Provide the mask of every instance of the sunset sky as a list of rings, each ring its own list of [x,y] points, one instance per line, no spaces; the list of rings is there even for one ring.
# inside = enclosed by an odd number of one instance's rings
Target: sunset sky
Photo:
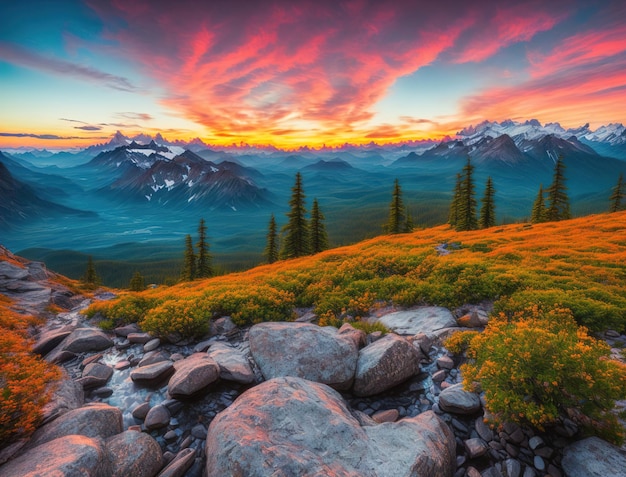
[[[7,0],[0,6],[0,148],[24,146],[58,148],[105,142],[117,129],[128,135],[160,132],[169,139],[200,138],[210,144],[250,143],[292,147],[374,142],[385,143],[410,139],[439,138],[482,120],[537,119],[543,123],[558,121],[565,127],[577,127],[589,121],[593,129],[612,122],[626,122],[626,1],[570,1],[387,1],[91,0]]]

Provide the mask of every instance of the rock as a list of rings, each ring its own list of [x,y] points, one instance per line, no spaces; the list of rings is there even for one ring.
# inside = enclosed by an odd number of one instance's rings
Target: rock
[[[131,332],[133,333],[128,333],[126,337],[131,343],[140,344],[145,344],[153,339],[151,335],[149,333],[141,332]]]
[[[51,351],[62,342],[65,338],[71,334],[75,327],[70,325],[68,325],[61,328],[45,331],[39,335],[35,344],[33,347],[33,352],[42,356],[44,356]]]
[[[144,420],[151,407],[149,403],[147,401],[136,406],[132,411],[132,416],[137,419],[142,420]]]
[[[444,369],[449,370],[453,368],[454,368],[454,363],[452,359],[448,356],[441,356],[441,357],[437,359],[437,365],[440,369]]]
[[[226,334],[236,329],[237,325],[232,321],[231,317],[225,316],[211,321],[210,328],[210,335],[221,335]]]
[[[50,422],[69,411],[79,408],[84,404],[84,394],[82,386],[66,376],[59,384],[52,396],[51,400],[44,407],[42,411],[43,420],[41,424],[46,424]]]
[[[418,333],[412,338],[414,346],[418,347],[421,352],[424,356],[428,357],[430,350],[432,346],[433,340],[430,336],[424,333]]]
[[[457,323],[452,314],[448,309],[440,307],[432,307],[426,306],[409,310],[396,312],[385,315],[379,318],[378,321],[396,333],[403,335],[416,335],[421,333],[432,334],[440,330],[457,327]]]
[[[603,477],[607,476],[616,477],[626,477],[626,452],[623,450],[597,437],[591,437],[575,442],[563,449],[562,467],[568,477]]]
[[[605,332],[605,337],[610,338],[618,338],[620,337],[620,333],[616,331],[611,329],[607,329]]]
[[[170,361],[170,355],[166,351],[158,350],[154,350],[146,353],[140,361],[139,360],[138,366],[141,367],[166,361]]]
[[[522,468],[520,462],[514,459],[507,459],[504,463],[504,475],[507,477],[520,477]]]
[[[144,343],[143,349],[144,353],[146,353],[154,350],[160,346],[161,342],[159,338],[155,338],[148,341],[145,345]]]
[[[68,351],[74,353],[93,352],[107,349],[113,346],[113,341],[103,332],[99,330],[91,328],[77,328],[61,342],[60,346],[63,351]]]
[[[157,477],[184,477],[186,474],[188,469],[193,465],[196,455],[196,450],[191,448],[185,448],[179,452],[169,464],[159,473]]]
[[[539,436],[534,436],[529,439],[529,440],[528,444],[530,448],[530,449],[534,450],[538,448],[539,447],[544,445],[544,443],[543,439]]]
[[[546,466],[544,460],[539,456],[535,455],[533,460],[533,464],[536,469],[541,472],[542,471],[546,470]],[[586,474],[589,475],[591,474]]]
[[[115,334],[122,337],[127,338],[129,334],[134,333],[139,333],[141,332],[139,327],[136,323],[132,323],[130,324],[115,328],[114,331]]]
[[[421,475],[433,477],[449,477],[456,468],[454,437],[446,424],[431,411],[395,422],[363,427],[351,413],[341,395],[328,386],[294,377],[284,377],[270,380],[245,392],[229,407],[216,416],[210,425],[205,446],[207,459],[205,469],[206,476],[247,475],[259,477],[283,475],[308,477],[326,475],[371,477]]]
[[[398,410],[394,409],[388,409],[390,410],[379,411],[373,414],[372,418],[376,423],[393,422],[397,421],[399,416]]]
[[[111,477],[154,477],[162,467],[162,453],[159,445],[151,436],[145,433],[132,431],[127,431],[110,438],[106,440],[106,449],[108,453],[112,469]]]
[[[80,408],[67,412],[53,421],[37,429],[33,434],[27,446],[30,449],[58,438],[70,435],[77,435],[96,438],[107,438],[123,431],[122,414],[120,409],[101,403],[92,403]]]
[[[478,328],[483,326],[477,314],[469,313],[458,318],[457,322],[458,326],[462,327],[471,328]]]
[[[91,363],[86,366],[83,371],[83,377],[88,376],[94,377],[102,379],[106,383],[111,377],[113,373],[113,369],[109,366],[104,364],[98,363]]]
[[[114,369],[118,371],[122,371],[129,368],[131,365],[131,363],[127,360],[123,360],[119,361],[115,364]]]
[[[353,340],[353,341],[358,350],[366,345],[367,337],[366,333],[362,330],[356,329],[352,325],[348,323],[344,323],[338,330],[338,334],[344,336],[348,337]]]
[[[408,341],[394,334],[388,334],[376,342],[365,347],[359,353],[353,388],[354,394],[358,396],[369,396],[381,393],[399,384],[419,372],[419,353]]]
[[[207,354],[216,362],[219,367],[220,378],[225,380],[248,384],[254,382],[255,378],[254,374],[246,357],[241,351],[227,344],[218,342],[212,345]]]
[[[464,441],[464,446],[469,459],[474,459],[482,456],[486,454],[489,450],[489,446],[480,438],[472,438]]]
[[[439,397],[439,406],[444,411],[456,414],[472,414],[480,410],[481,408],[480,400],[477,394],[470,392],[464,391],[461,383],[443,389]]]
[[[251,354],[258,365],[265,379],[286,376],[293,376],[330,385],[341,390],[348,389],[352,382],[357,362],[358,350],[352,338],[338,333],[336,329],[304,323],[284,323],[264,323],[253,326],[249,332],[249,339]]]
[[[20,477],[57,476],[76,477],[80,476],[99,477],[111,477],[111,467],[101,440],[77,435],[68,435],[43,443],[4,465],[0,469],[0,474],[4,477]]]
[[[174,364],[169,361],[163,361],[157,363],[145,366],[139,367],[130,372],[130,376],[133,381],[144,385],[153,386],[159,385],[161,383],[174,372]]]
[[[145,418],[144,423],[145,426],[148,431],[165,427],[169,424],[171,416],[169,411],[166,406],[160,405],[156,405],[149,410]]]
[[[444,370],[438,370],[432,374],[432,378],[433,382],[440,383],[445,380],[446,376],[446,371]]]
[[[488,442],[494,439],[493,430],[484,422],[484,418],[485,417],[481,416],[476,419],[475,424],[475,428],[478,434],[484,441]]]
[[[205,353],[196,353],[191,355],[183,360],[174,363],[175,373],[171,378],[168,385],[168,395],[173,398],[183,398],[192,396],[218,379],[220,370],[216,362]]]

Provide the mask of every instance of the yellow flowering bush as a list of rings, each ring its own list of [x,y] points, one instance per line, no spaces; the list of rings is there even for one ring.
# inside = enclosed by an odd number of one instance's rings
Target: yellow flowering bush
[[[615,400],[626,399],[626,366],[609,358],[610,350],[606,344],[589,336],[586,329],[577,325],[570,310],[561,308],[545,309],[535,306],[509,315],[502,313],[492,319],[484,332],[473,336],[467,351],[468,362],[461,367],[465,388],[484,391],[487,408],[498,422],[509,421],[527,423],[540,429],[555,422],[559,416],[570,410],[580,411],[592,424],[590,430],[615,442],[623,441],[623,430],[611,412]]]

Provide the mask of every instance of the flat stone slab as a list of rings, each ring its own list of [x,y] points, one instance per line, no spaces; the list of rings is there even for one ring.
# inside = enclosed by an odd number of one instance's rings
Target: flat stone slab
[[[626,451],[596,437],[590,437],[574,443],[564,448],[563,452],[562,467],[568,477],[603,477],[607,476],[616,477],[626,477]]]
[[[447,308],[439,307],[419,307],[414,309],[391,313],[380,317],[377,321],[396,333],[402,335],[414,335],[422,333],[429,334],[436,334],[437,331],[447,328],[458,327],[457,323],[453,315]]]
[[[135,382],[146,384],[157,384],[159,383],[174,372],[174,364],[170,361],[163,361],[157,363],[145,366],[142,366],[133,370],[130,374],[131,379]]]

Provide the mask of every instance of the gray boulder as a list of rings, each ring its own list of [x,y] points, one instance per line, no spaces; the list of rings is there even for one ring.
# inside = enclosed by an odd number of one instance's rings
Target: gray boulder
[[[481,409],[481,405],[479,397],[476,393],[464,391],[462,383],[459,383],[444,389],[439,396],[439,407],[444,411],[456,414],[473,414]]]
[[[611,444],[597,437],[591,437],[578,441],[564,448],[563,452],[562,467],[568,477],[626,477],[626,451]]]
[[[429,334],[436,334],[444,329],[458,326],[454,317],[448,309],[441,307],[435,307],[426,306],[392,313],[380,317],[377,321],[396,333],[402,335],[414,335],[422,333]]]
[[[101,439],[75,435],[67,435],[42,444],[0,467],[0,474],[4,477],[21,477],[56,476],[77,477],[81,476],[92,477],[111,477],[111,466]]]
[[[111,473],[111,477],[153,477],[158,473],[162,466],[162,453],[159,444],[149,435],[145,433],[133,431],[126,431],[106,440],[106,449],[108,453],[112,468]]]
[[[455,439],[447,425],[431,412],[396,422],[362,427],[357,419],[353,416],[339,393],[325,385],[293,377],[283,377],[270,380],[247,391],[213,420],[209,428],[206,444],[207,461],[205,470],[207,477],[231,475],[247,475],[259,477],[282,475],[311,477],[325,475],[370,477],[387,476],[412,476],[449,477],[455,469]]]
[[[346,334],[341,335],[333,327],[320,327],[312,324],[304,323],[278,322],[280,323],[264,323],[253,326],[249,332],[250,353],[258,365],[265,379],[286,376],[293,376],[330,385],[338,389],[348,389],[351,385],[356,367],[358,349],[353,338]]]
[[[102,331],[92,328],[77,328],[67,337],[63,340],[59,346],[64,351],[68,351],[73,353],[92,352],[101,351],[109,348],[113,346],[113,341]]]
[[[212,345],[207,354],[218,364],[220,371],[220,378],[230,381],[246,384],[254,382],[255,377],[247,358],[241,351],[225,343],[218,342]]]
[[[80,408],[67,412],[51,422],[37,429],[27,445],[27,448],[33,448],[45,443],[64,436],[73,435],[78,435],[96,438],[107,438],[120,433],[123,429],[122,411],[119,409],[103,403],[92,403]]]
[[[51,351],[62,342],[65,338],[71,334],[75,327],[71,325],[68,325],[63,327],[51,330],[44,331],[39,335],[35,344],[33,347],[33,352],[38,354],[44,356]]]
[[[175,373],[171,378],[168,385],[168,393],[171,398],[181,398],[190,397],[214,382],[219,378],[220,369],[216,362],[205,353],[194,353],[188,357],[174,363]]]
[[[148,431],[165,427],[169,424],[171,416],[170,412],[166,406],[162,405],[157,405],[149,409],[145,417],[144,424]]]
[[[419,365],[420,355],[413,345],[403,338],[393,334],[389,334],[360,350],[357,364],[353,390],[356,396],[369,396],[377,394],[396,386],[420,371]]]
[[[139,367],[130,372],[130,376],[133,381],[147,386],[158,385],[174,372],[174,364],[170,361],[163,361],[153,364]]]

